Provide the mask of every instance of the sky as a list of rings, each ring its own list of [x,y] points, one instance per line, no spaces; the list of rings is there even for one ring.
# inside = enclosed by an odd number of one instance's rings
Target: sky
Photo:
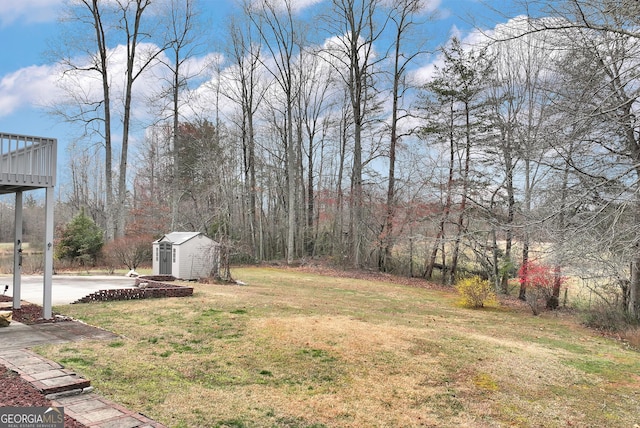
[[[58,162],[59,168],[65,166],[64,160],[70,155],[66,149],[69,141],[78,133],[58,118],[47,113],[43,105],[54,101],[57,95],[55,65],[46,54],[52,41],[59,33],[58,19],[60,8],[66,0],[30,0],[10,1],[2,0],[0,4],[0,102],[0,132],[57,138],[59,145]],[[506,21],[508,16],[514,16],[514,0],[430,0],[437,11],[438,17],[431,23],[428,37],[433,47],[443,43],[454,33],[464,38],[474,31],[474,20],[489,29],[498,23]],[[199,4],[204,14],[210,21],[210,27],[220,31],[233,13],[236,0],[201,0]],[[300,8],[321,6],[330,0],[293,0],[299,2]],[[436,58],[424,59],[423,69],[427,71]]]

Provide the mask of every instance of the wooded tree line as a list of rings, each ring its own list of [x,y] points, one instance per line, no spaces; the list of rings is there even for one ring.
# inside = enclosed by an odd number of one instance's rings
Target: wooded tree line
[[[84,208],[105,231],[107,240],[130,234],[159,234],[174,230],[196,230],[231,242],[245,260],[329,258],[337,265],[440,278],[447,284],[466,274],[481,274],[493,280],[497,290],[508,292],[509,280],[527,260],[545,260],[558,276],[578,277],[607,302],[638,318],[640,281],[640,129],[637,122],[640,54],[640,5],[635,0],[528,2],[538,16],[521,16],[473,38],[451,40],[436,52],[425,51],[431,17],[422,0],[331,0],[300,13],[294,0],[246,1],[229,21],[225,39],[215,46],[220,55],[204,55],[208,32],[193,0],[80,0],[71,6],[64,28],[87,37],[65,38],[57,55],[65,70],[68,97],[55,108],[64,119],[80,124],[84,134],[75,143],[70,163],[70,180],[64,203],[73,212]],[[131,125],[144,116],[146,129],[132,151]],[[435,65],[426,79],[417,70],[435,57]],[[157,77],[154,89],[137,83],[150,73]],[[136,98],[149,107],[143,116],[133,111]],[[101,85],[88,86],[86,76],[92,76]]]

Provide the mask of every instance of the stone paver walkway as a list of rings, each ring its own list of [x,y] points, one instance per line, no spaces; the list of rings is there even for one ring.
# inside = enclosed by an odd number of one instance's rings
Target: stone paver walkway
[[[68,369],[31,351],[27,347],[50,343],[59,343],[90,338],[109,338],[118,337],[109,332],[75,322],[68,321],[60,323],[30,326],[14,322],[8,327],[0,329],[0,364],[14,371],[40,391],[56,406],[64,406],[65,413],[90,428],[164,428],[164,425],[158,423],[141,414],[129,410],[94,393],[90,381]]]
[[[53,398],[58,394],[68,395],[75,394],[80,394],[90,390],[90,382],[75,373],[52,361],[50,361],[38,355],[27,349],[14,349],[12,350],[0,351],[0,364],[17,373],[25,380],[29,382],[49,399]]]
[[[156,428],[164,428],[164,426],[148,418],[141,414],[133,412],[117,404],[103,398],[94,393],[91,393],[58,398],[52,401],[54,406],[63,406],[65,413],[78,421],[91,428]]]

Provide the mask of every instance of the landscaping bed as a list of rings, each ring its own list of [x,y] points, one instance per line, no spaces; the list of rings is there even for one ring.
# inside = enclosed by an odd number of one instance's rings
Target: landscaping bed
[[[12,320],[18,322],[29,325],[44,323],[50,323],[69,320],[69,318],[61,315],[61,314],[54,312],[52,319],[43,319],[42,317],[43,311],[42,306],[34,304],[22,302],[20,309],[12,309],[13,314],[12,316]],[[0,298],[0,302],[12,302],[12,297],[2,295]]]
[[[17,373],[11,371],[0,365],[0,385],[3,385],[0,389],[0,406],[7,407],[47,407],[51,406],[51,401],[46,399],[43,394],[26,381],[21,378]],[[64,424],[65,428],[84,428],[84,425],[65,414]]]

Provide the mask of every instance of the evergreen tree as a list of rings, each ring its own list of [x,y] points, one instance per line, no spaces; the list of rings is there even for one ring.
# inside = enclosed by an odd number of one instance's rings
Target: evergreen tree
[[[95,223],[92,219],[85,214],[83,209],[79,214],[70,221],[63,229],[61,233],[61,238],[56,248],[56,258],[80,263],[81,265],[94,264],[103,246],[104,242],[103,232]]]

